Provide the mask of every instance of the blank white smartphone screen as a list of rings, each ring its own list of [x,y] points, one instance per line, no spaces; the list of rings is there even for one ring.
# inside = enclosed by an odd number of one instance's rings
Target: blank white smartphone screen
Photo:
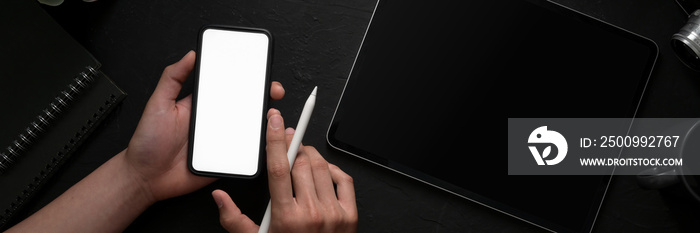
[[[257,173],[261,149],[261,138],[266,94],[266,75],[268,63],[268,52],[270,40],[268,34],[252,31],[237,31],[209,28],[203,31],[201,43],[196,110],[192,147],[192,169],[201,172],[251,176]]]

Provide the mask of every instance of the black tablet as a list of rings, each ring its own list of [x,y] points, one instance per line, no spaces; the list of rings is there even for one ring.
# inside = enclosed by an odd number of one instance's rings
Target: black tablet
[[[654,42],[628,31],[551,2],[515,0],[493,1],[419,1],[379,0],[327,133],[328,143],[335,148],[452,193],[552,231],[565,232],[590,232],[612,176],[512,176],[507,175],[506,118],[575,118],[598,117],[605,118],[634,117],[658,54],[658,49]]]

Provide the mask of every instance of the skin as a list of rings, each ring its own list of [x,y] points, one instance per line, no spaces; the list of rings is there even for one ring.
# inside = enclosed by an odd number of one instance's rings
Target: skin
[[[301,146],[291,172],[286,154],[290,142],[294,133],[293,129],[289,128],[285,130],[283,121],[279,111],[272,109],[268,111],[267,144],[267,152],[268,172],[271,201],[271,223],[269,232],[356,232],[357,220],[358,216],[356,207],[354,187],[352,178],[336,166],[328,163],[313,146]],[[220,190],[215,190],[212,194],[219,207],[221,225],[230,232],[257,232],[259,227],[239,210],[226,193]]]
[[[179,100],[177,98],[183,83],[193,69],[196,55],[191,50],[179,61],[165,68],[158,84],[148,102],[134,134],[127,148],[116,155],[39,211],[11,228],[6,232],[121,232],[147,208],[158,201],[186,194],[210,184],[215,178],[195,176],[187,168],[187,149],[190,112],[192,99],[191,95]],[[313,147],[305,146],[301,149],[291,173],[286,158],[286,151],[294,129],[285,129],[282,117],[278,110],[270,109],[268,113],[267,144],[267,155],[272,207],[272,223],[270,232],[356,232],[357,214],[352,178],[337,167],[328,163]],[[257,232],[258,227],[236,207],[229,195],[219,189],[211,193],[219,208],[221,225],[230,232]],[[280,100],[284,95],[284,89],[279,82],[273,82],[270,91],[272,100]],[[333,188],[333,184],[337,185],[337,192]]]

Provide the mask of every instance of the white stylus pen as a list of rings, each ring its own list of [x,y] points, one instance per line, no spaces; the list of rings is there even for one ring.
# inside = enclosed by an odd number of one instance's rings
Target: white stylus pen
[[[315,87],[310,95],[307,100],[304,106],[294,134],[289,147],[287,154],[288,162],[289,160],[290,172],[296,158],[300,145],[308,124],[310,118],[312,114],[316,99],[317,87]],[[262,220],[260,226],[258,233],[267,233],[269,229],[270,225],[271,211],[271,201],[269,201],[264,215]]]

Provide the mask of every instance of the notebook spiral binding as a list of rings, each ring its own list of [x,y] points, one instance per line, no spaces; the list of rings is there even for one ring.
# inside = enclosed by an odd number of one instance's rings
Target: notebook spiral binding
[[[75,98],[93,82],[98,73],[93,67],[87,66],[85,71],[79,73],[67,87],[66,89],[60,92],[48,106],[38,115],[36,120],[29,123],[28,127],[25,128],[24,132],[19,134],[15,140],[0,153],[0,175],[9,169],[15,161],[21,157],[23,152],[31,147],[34,140],[38,139],[41,135],[52,123],[71,103]]]

